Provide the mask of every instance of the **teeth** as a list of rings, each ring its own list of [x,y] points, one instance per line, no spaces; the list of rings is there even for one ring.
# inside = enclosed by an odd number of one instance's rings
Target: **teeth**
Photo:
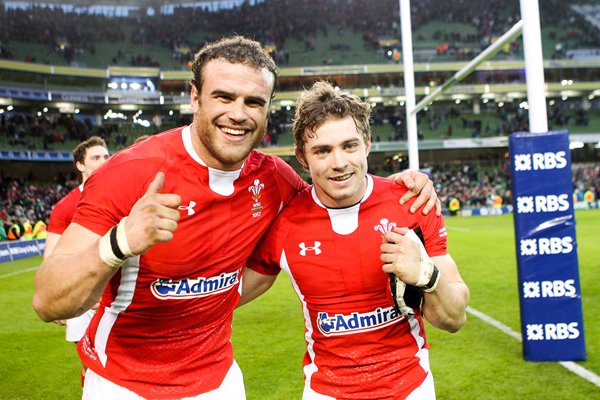
[[[345,175],[331,178],[332,180],[337,181],[342,181],[348,179],[351,175],[352,174],[347,174]]]
[[[223,127],[224,128],[221,128],[222,131],[228,134],[235,135],[243,135],[245,134],[245,130],[240,129],[236,129]]]

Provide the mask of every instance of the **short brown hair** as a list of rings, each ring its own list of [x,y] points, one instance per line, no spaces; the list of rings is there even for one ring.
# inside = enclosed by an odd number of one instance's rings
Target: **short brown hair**
[[[77,145],[73,151],[73,158],[75,165],[78,162],[83,164],[84,162],[87,149],[96,146],[103,146],[104,148],[108,148],[106,143],[104,139],[98,136],[92,136],[78,145]]]
[[[222,59],[233,64],[241,64],[255,68],[260,70],[265,68],[273,74],[274,82],[271,94],[272,97],[277,83],[278,71],[275,63],[272,58],[259,42],[240,36],[231,36],[233,37],[224,38],[214,42],[206,44],[195,56],[192,68],[193,78],[192,76],[191,83],[200,94],[202,89],[203,79],[202,73],[206,64],[210,61],[217,59]]]
[[[293,131],[296,147],[296,154],[303,154],[306,139],[314,137],[314,132],[323,123],[333,118],[344,118],[348,116],[352,117],[356,125],[358,131],[363,137],[366,144],[370,137],[370,129],[371,107],[369,103],[354,95],[336,90],[329,82],[321,81],[317,81],[310,89],[303,92],[297,102],[292,131]]]

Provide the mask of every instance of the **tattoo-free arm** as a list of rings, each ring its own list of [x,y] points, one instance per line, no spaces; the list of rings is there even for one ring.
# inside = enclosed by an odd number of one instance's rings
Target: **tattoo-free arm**
[[[237,307],[239,307],[253,300],[261,295],[265,292],[272,286],[278,275],[272,275],[262,274],[249,268],[246,268],[242,280],[242,292],[240,301]]]
[[[435,290],[429,293],[424,293],[423,315],[435,327],[451,332],[457,332],[466,322],[466,308],[469,302],[470,294],[469,289],[461,277],[455,262],[449,254],[443,256],[431,257],[431,259],[438,268],[441,276],[438,284]]]
[[[99,258],[98,243],[100,236],[73,222],[65,231],[51,254],[45,259],[35,276],[35,292],[33,300],[33,305],[40,318],[45,321],[52,321],[60,319],[67,319],[81,314],[93,306],[98,300],[111,277],[116,273],[117,269],[109,267]]]

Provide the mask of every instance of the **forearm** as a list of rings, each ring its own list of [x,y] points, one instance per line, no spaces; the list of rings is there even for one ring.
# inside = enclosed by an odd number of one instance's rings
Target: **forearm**
[[[237,308],[253,300],[261,295],[265,292],[272,286],[276,279],[277,275],[267,275],[261,274],[249,268],[246,268],[242,280],[242,291],[239,303],[238,302]]]
[[[45,245],[44,253],[43,255],[44,259],[49,257],[49,256],[53,251],[60,238],[61,235],[50,232],[48,232],[47,235]]]
[[[92,307],[101,296],[107,284],[118,269],[110,267],[100,259],[97,239],[89,247],[83,251],[73,254],[53,254],[46,259],[37,272],[35,278],[35,292],[33,300],[33,306],[42,320],[49,321],[71,318],[81,314]]]
[[[126,219],[121,219],[117,226],[111,228],[101,237],[93,231],[75,222],[71,223],[64,232],[51,255],[45,260],[36,274],[33,305],[40,318],[47,321],[68,318],[81,314],[93,306],[98,301],[110,280],[123,264],[126,258],[145,253],[157,243],[171,241],[180,216],[178,208],[181,202],[180,196],[175,194],[160,193],[163,186],[165,177],[163,172],[158,172],[142,197],[137,200]]]
[[[469,300],[469,290],[465,283],[461,281],[450,282],[442,275],[436,288],[433,292],[424,294],[423,314],[430,323],[437,328],[452,332],[458,331],[466,322],[466,310]]]

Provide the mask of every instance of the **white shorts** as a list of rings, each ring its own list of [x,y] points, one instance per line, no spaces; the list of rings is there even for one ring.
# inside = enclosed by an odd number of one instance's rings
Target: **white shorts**
[[[137,394],[100,376],[88,368],[86,373],[83,391],[82,400],[112,400],[116,399],[123,400],[144,400],[144,398]],[[246,400],[242,371],[234,360],[222,383],[218,388],[208,392],[194,396],[178,399],[181,400]]]
[[[435,400],[436,398],[435,392],[434,381],[431,370],[429,371],[427,376],[421,385],[412,392],[405,400]]]
[[[76,342],[80,341],[83,337],[89,325],[91,320],[97,311],[94,310],[89,310],[80,316],[76,317],[66,320],[66,341],[72,342]]]
[[[431,371],[430,371],[427,376],[423,383],[412,392],[409,395],[405,400],[434,400],[436,399],[434,383],[433,377]],[[336,398],[320,394],[311,389],[309,386],[305,385],[302,400],[334,400]]]

